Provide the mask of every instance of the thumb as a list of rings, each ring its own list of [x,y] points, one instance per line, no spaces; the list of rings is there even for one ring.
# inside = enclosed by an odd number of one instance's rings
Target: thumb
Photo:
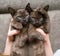
[[[46,37],[46,35],[44,31],[42,29],[38,28],[35,30],[40,33],[43,37]]]

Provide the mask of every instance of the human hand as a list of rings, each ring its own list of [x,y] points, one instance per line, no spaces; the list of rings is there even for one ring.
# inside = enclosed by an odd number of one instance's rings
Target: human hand
[[[49,34],[46,34],[42,29],[38,28],[36,30],[40,35],[41,33],[42,38],[43,36],[44,41],[47,41],[49,37]]]
[[[44,41],[44,45],[46,56],[53,56],[53,52],[51,46],[50,39],[49,38],[49,34],[46,34],[42,29],[38,28],[35,30],[40,34],[41,34],[45,42]]]
[[[8,32],[8,35],[9,41],[13,41],[14,37],[12,36],[19,34],[20,31],[16,30],[12,30]]]

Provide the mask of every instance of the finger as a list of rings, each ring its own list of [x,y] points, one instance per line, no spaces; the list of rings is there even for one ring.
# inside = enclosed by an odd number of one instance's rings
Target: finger
[[[17,34],[21,31],[15,30],[10,31],[8,32],[8,36],[12,36]]]
[[[38,28],[37,28],[36,31],[38,31],[44,38],[46,35],[45,33],[42,29]]]

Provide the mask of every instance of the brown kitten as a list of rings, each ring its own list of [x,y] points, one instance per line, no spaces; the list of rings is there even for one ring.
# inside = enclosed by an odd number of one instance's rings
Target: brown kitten
[[[23,49],[25,51],[24,45],[25,47],[26,45],[25,46],[25,41],[26,41],[28,36],[27,35],[28,23],[27,25],[28,21],[29,15],[25,9],[20,10],[22,9],[16,10],[12,8],[10,7],[9,6],[8,10],[10,13],[12,17],[11,26],[11,30],[15,29],[20,31],[21,32],[17,35],[14,35],[13,38],[13,44],[11,48],[11,55],[9,56],[20,56],[24,55],[25,56],[24,51],[23,53]],[[26,48],[27,48],[27,47],[26,46]]]
[[[29,39],[32,45],[33,46],[34,46],[32,49],[33,51],[30,52],[33,53],[31,56],[35,56],[33,55],[40,56],[47,56],[45,55],[44,44],[44,40],[42,36],[36,31],[37,28],[41,28],[46,34],[49,34],[50,28],[50,20],[48,14],[49,5],[47,5],[43,7],[39,8],[35,10],[32,9],[30,5],[27,7],[26,8],[27,13],[28,12],[30,17],[29,22],[30,23],[29,26],[28,35],[29,33]],[[36,51],[36,53],[34,53],[32,52]],[[36,47],[36,49],[33,48]],[[28,5],[28,4],[27,3],[27,5]],[[28,9],[29,8],[31,9]],[[33,49],[34,49],[35,50],[33,50]],[[39,50],[39,51],[38,52],[38,50]],[[39,54],[38,55],[38,53],[39,53]]]

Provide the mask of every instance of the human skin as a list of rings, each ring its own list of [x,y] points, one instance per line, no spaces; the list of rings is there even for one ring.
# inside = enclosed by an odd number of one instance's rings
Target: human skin
[[[20,31],[16,30],[11,30],[13,31],[9,31],[8,34],[9,41],[13,41],[13,36],[19,34]]]
[[[49,34],[45,34],[44,31],[39,28],[35,30],[39,32],[39,34],[41,34],[44,40],[44,45],[46,56],[53,56],[53,52],[51,46],[51,44],[49,38]]]
[[[19,34],[20,31],[16,30],[10,30],[8,33],[8,34],[6,42],[5,49],[3,53],[3,55],[10,55],[11,47],[13,42],[12,41],[14,37],[13,36],[13,35]]]

